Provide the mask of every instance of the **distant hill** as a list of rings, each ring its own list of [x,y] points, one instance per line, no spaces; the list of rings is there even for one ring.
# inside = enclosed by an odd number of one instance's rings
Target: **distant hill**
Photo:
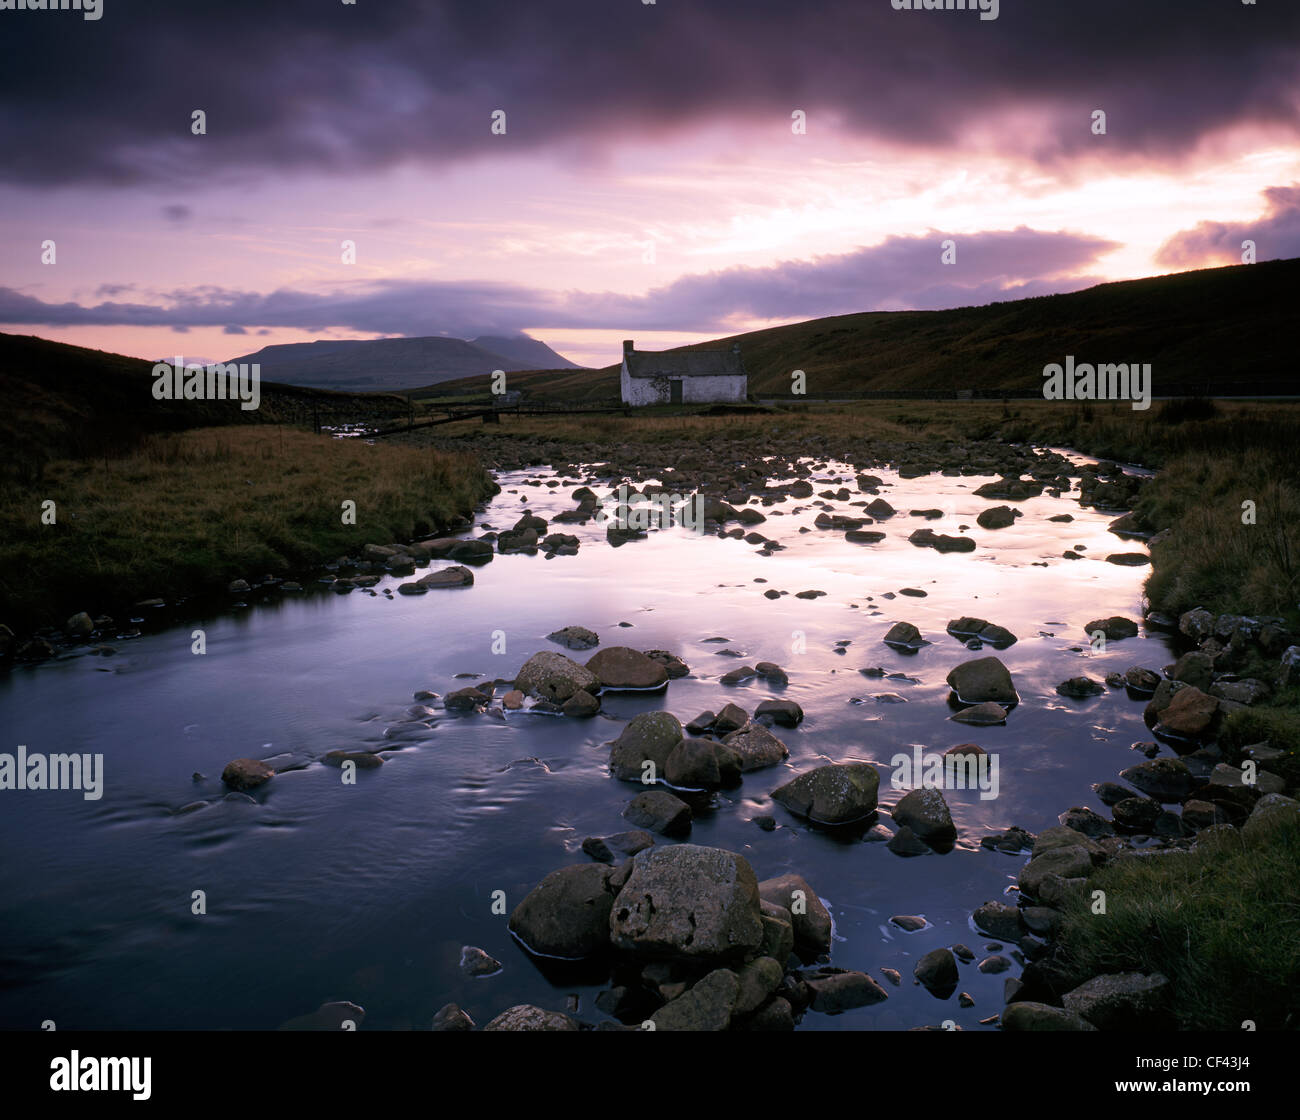
[[[326,340],[269,346],[228,361],[260,364],[262,378],[286,384],[350,392],[399,391],[475,375],[489,375],[495,370],[512,371],[541,368],[579,368],[538,340],[522,335],[513,338],[490,336],[470,341],[439,336],[369,340]]]
[[[811,397],[874,390],[924,392],[959,389],[1040,390],[1043,366],[1073,354],[1078,362],[1151,362],[1154,396],[1232,395],[1238,386],[1256,394],[1300,394],[1294,354],[1295,292],[1300,290],[1300,258],[1204,270],[1100,285],[1078,292],[939,311],[868,312],[829,317],[707,341],[677,349],[718,348],[739,342],[752,395],[789,396],[793,370],[803,369]],[[509,382],[534,399],[567,399],[618,394],[618,364],[599,369],[517,374]],[[437,391],[486,392],[485,378],[437,386]]]
[[[237,401],[159,401],[153,397],[152,361],[45,340],[38,337],[0,333],[0,467],[24,472],[42,460],[66,456],[84,457],[121,452],[146,435],[213,425],[279,422],[297,424],[327,423],[366,416],[395,417],[407,415],[408,405],[402,398],[384,395],[350,395],[262,382],[259,409],[243,411]]]

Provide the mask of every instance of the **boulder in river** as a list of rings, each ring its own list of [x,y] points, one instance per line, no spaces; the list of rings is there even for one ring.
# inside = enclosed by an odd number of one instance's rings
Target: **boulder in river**
[[[888,993],[872,978],[862,972],[827,966],[823,968],[796,974],[812,992],[812,1010],[827,1014],[836,1014],[859,1007],[870,1006],[888,999]]]
[[[489,540],[452,538],[438,538],[422,542],[414,548],[430,558],[437,559],[450,559],[465,563],[480,565],[490,562],[494,555],[492,544]]]
[[[910,827],[905,825],[900,828],[887,843],[888,849],[896,855],[907,857],[931,854],[932,849],[914,833]]]
[[[222,772],[222,781],[233,790],[243,791],[261,786],[275,775],[275,771],[263,762],[247,758],[239,758],[228,763]]]
[[[691,738],[680,740],[666,760],[664,776],[669,784],[680,789],[713,790],[734,783],[740,776],[739,758],[723,744],[707,739]]]
[[[1180,802],[1188,797],[1197,783],[1187,765],[1182,760],[1159,758],[1137,764],[1122,771],[1119,776],[1153,799],[1166,803]]]
[[[611,743],[610,768],[615,778],[626,781],[643,781],[648,772],[644,763],[648,761],[654,764],[652,777],[655,781],[664,776],[668,758],[683,737],[683,729],[675,716],[668,712],[657,711],[640,713],[628,722],[616,740]]]
[[[516,1005],[499,1014],[484,1026],[483,1031],[562,1031],[575,1032],[581,1029],[577,1021],[571,1017],[562,1013],[543,1009],[533,1005]]]
[[[1097,1029],[1073,1011],[1033,1001],[1019,1001],[1008,1005],[1001,1017],[1001,1029],[1009,1031],[1089,1031]]]
[[[1008,506],[1003,505],[986,509],[979,514],[976,519],[978,524],[983,528],[992,530],[1011,526],[1017,517],[1023,516],[1020,510],[1015,510]]]
[[[721,742],[739,757],[741,771],[746,772],[778,764],[789,756],[789,752],[784,743],[760,724],[750,723],[743,727],[725,736]]]
[[[880,774],[868,763],[825,764],[802,774],[772,792],[772,798],[794,813],[822,824],[839,825],[861,820],[872,815],[876,809]]]
[[[724,735],[743,728],[750,722],[747,713],[735,703],[727,703],[712,720],[711,729],[715,733]]]
[[[90,637],[94,630],[94,623],[90,616],[87,612],[82,611],[70,617],[65,624],[64,629],[69,636],[82,639]]]
[[[414,585],[430,589],[439,589],[472,586],[474,582],[473,571],[461,565],[456,565],[430,572],[416,581]]]
[[[1175,694],[1160,715],[1156,731],[1190,740],[1200,740],[1210,738],[1219,722],[1221,703],[1218,698],[1209,695],[1190,685]]]
[[[595,673],[562,654],[552,651],[541,651],[528,659],[521,669],[514,682],[517,689],[541,699],[561,703],[582,689],[592,693],[599,688],[599,680]]]
[[[773,723],[786,728],[793,728],[803,721],[804,715],[802,707],[796,702],[789,700],[765,700],[760,703],[755,711],[755,720],[765,723]]]
[[[1007,711],[998,704],[991,702],[984,702],[963,709],[950,717],[954,721],[976,726],[986,726],[1006,723]]]
[[[1077,1014],[1100,1030],[1153,1030],[1167,1027],[1167,1002],[1171,992],[1169,980],[1160,973],[1145,974],[1136,972],[1096,976],[1061,997],[1066,1010]]]
[[[1112,814],[1117,827],[1132,833],[1145,833],[1150,831],[1161,816],[1162,808],[1160,801],[1150,798],[1128,797],[1112,805]]]
[[[951,950],[945,947],[932,950],[921,957],[914,968],[914,977],[933,994],[946,999],[956,987],[958,980],[958,969],[956,961]]]
[[[1086,635],[1091,639],[1099,632],[1108,640],[1118,640],[1136,636],[1138,632],[1138,624],[1121,616],[1112,616],[1107,618],[1090,621],[1085,628]]]
[[[1068,698],[1083,700],[1103,694],[1105,690],[1103,685],[1085,676],[1078,676],[1066,680],[1057,685],[1055,690],[1058,694]]]
[[[985,644],[991,645],[999,649],[1004,649],[1015,643],[1017,639],[1015,635],[1005,628],[982,618],[965,616],[949,621],[946,629],[950,635],[960,638],[974,638]]]
[[[791,873],[759,882],[757,889],[763,901],[790,912],[793,924],[796,950],[805,958],[812,958],[830,952],[833,924],[830,914],[814,890],[800,875]]]
[[[739,964],[754,954],[763,942],[759,886],[750,864],[740,855],[715,848],[681,844],[644,850],[633,858],[631,873],[615,899],[609,918],[609,930],[614,947],[642,958]]]
[[[690,833],[692,818],[691,809],[685,802],[665,791],[652,789],[639,795],[624,809],[623,816],[638,828],[651,830],[666,836],[680,836]]]
[[[586,650],[594,648],[599,644],[599,637],[593,630],[580,626],[569,626],[553,632],[548,635],[548,640],[572,650]]]
[[[656,1030],[679,1031],[725,1031],[729,1026],[740,992],[740,984],[735,972],[724,968],[712,971],[686,992],[667,1003],[650,1017]]]
[[[586,669],[594,674],[604,688],[614,690],[656,689],[666,684],[668,677],[667,669],[663,664],[634,649],[616,646],[603,649],[586,662]]]
[[[947,676],[947,682],[961,703],[972,705],[990,701],[1005,707],[1020,703],[1008,668],[996,657],[990,656],[961,663],[952,669]]]
[[[1040,890],[1046,877],[1052,874],[1063,879],[1086,878],[1092,871],[1092,860],[1088,850],[1081,844],[1052,848],[1032,858],[1020,871],[1018,881],[1022,893],[1041,899]]]
[[[585,690],[580,690],[563,703],[562,708],[564,715],[573,718],[590,718],[599,712],[601,705],[600,700]]]
[[[933,548],[940,552],[967,552],[974,551],[977,543],[969,537],[955,536],[944,534],[935,534],[932,529],[922,528],[914,531],[908,538],[914,545]]]
[[[443,1006],[434,1016],[431,1027],[432,1032],[463,1032],[472,1031],[475,1025],[473,1020],[458,1004],[450,1003]]]
[[[906,622],[896,622],[885,635],[882,641],[893,648],[908,652],[913,652],[922,646],[929,644],[922,636],[918,628],[913,624]]]
[[[587,958],[604,949],[609,942],[609,920],[615,892],[611,883],[612,869],[600,863],[584,863],[561,868],[547,875],[515,908],[509,920],[509,930],[527,948],[535,954],[571,960]]]
[[[940,842],[955,840],[956,829],[942,793],[938,788],[918,788],[906,793],[892,809],[891,816],[901,826],[909,826],[918,837],[928,842]]]
[[[977,929],[998,940],[1016,942],[1024,936],[1025,930],[1019,909],[998,901],[988,901],[974,911],[972,918]]]

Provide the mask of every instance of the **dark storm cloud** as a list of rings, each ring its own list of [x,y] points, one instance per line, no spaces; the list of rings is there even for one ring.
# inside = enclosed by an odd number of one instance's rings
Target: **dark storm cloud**
[[[533,327],[724,331],[735,320],[809,318],[883,308],[937,308],[980,304],[1083,286],[1084,272],[1101,254],[1117,247],[1112,241],[1064,233],[1045,233],[1022,229],[956,236],[956,264],[941,264],[943,234],[885,240],[881,245],[848,253],[761,267],[740,267],[684,277],[642,295],[541,291],[503,283],[382,281],[343,294],[278,291],[266,295],[205,287],[176,290],[155,303],[48,304],[12,289],[0,288],[0,323],[113,326],[219,327],[232,334],[231,325],[316,331],[332,329],[395,335],[502,333]]]
[[[809,129],[829,130],[835,113],[851,134],[931,147],[958,145],[977,131],[1003,153],[1050,160],[1086,149],[1159,158],[1184,151],[1214,128],[1246,120],[1297,127],[1300,4],[1195,0],[1003,0],[997,21],[982,21],[977,12],[894,11],[887,0],[671,0],[647,6],[635,0],[399,0],[351,5],[310,0],[188,0],[183,4],[109,0],[98,23],[37,12],[7,13],[0,48],[0,90],[9,109],[0,123],[1,176],[11,181],[175,184],[189,177],[296,169],[369,170],[408,160],[434,162],[561,144],[595,155],[606,145],[697,123],[770,119],[778,137],[795,107],[809,112]],[[998,114],[1010,110],[1047,112],[1054,126],[1050,139],[1027,140]],[[1090,113],[1099,107],[1109,114],[1108,136],[1090,134]],[[207,112],[208,135],[190,135],[190,113],[197,107]],[[507,136],[490,136],[489,113],[507,110]]]
[[[1263,193],[1268,205],[1266,213],[1259,220],[1233,223],[1202,221],[1190,230],[1180,231],[1162,245],[1155,258],[1158,264],[1171,268],[1186,269],[1213,265],[1242,263],[1242,243],[1248,239],[1255,243],[1257,260],[1290,258],[1300,256],[1300,184],[1268,188]]]

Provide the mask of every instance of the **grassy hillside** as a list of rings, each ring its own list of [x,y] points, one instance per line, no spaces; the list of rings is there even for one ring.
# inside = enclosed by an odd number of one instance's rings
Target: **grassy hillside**
[[[336,439],[298,429],[349,421],[384,421],[408,415],[409,403],[396,396],[342,394],[262,383],[259,409],[243,411],[237,401],[155,401],[151,362],[29,337],[0,334],[0,532],[0,621],[21,633],[42,625],[59,625],[75,610],[118,615],[120,608],[142,598],[187,596],[220,589],[233,578],[299,575],[371,541],[382,544],[438,530],[467,513],[488,493],[492,483],[473,457]],[[344,526],[338,513],[343,499],[357,501],[357,525]],[[56,524],[41,523],[41,502],[56,502]]]
[[[807,374],[807,393],[813,397],[870,390],[1041,389],[1043,365],[1074,355],[1078,361],[1151,363],[1154,396],[1233,395],[1234,387],[1250,385],[1249,393],[1297,393],[1289,326],[1294,321],[1293,294],[1300,286],[1300,259],[1204,270],[1101,285],[1080,292],[941,311],[873,312],[836,316],[717,339],[682,349],[741,346],[752,395],[789,396],[792,370],[801,369]],[[618,365],[590,371],[546,371],[511,375],[509,384],[539,398],[564,399],[618,395]],[[486,378],[470,378],[437,386],[443,392],[486,392]]]
[[[262,382],[260,408],[244,411],[236,401],[158,401],[153,398],[152,362],[27,336],[0,333],[0,448],[0,474],[29,479],[38,478],[45,462],[62,457],[80,458],[124,453],[149,434],[220,425],[268,423],[311,424],[318,415],[322,421],[366,416],[405,416],[409,405],[399,397],[334,393]]]

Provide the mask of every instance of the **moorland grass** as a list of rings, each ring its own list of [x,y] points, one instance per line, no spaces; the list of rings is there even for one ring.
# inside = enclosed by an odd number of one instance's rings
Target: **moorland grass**
[[[187,596],[220,589],[233,579],[301,574],[344,554],[355,554],[367,543],[391,543],[437,532],[455,516],[468,514],[489,492],[492,483],[472,455],[337,439],[266,425],[203,429],[150,437],[120,458],[52,461],[36,486],[9,482],[0,497],[0,618],[15,630],[63,622],[73,611],[110,612],[142,598]],[[42,502],[54,501],[56,524],[41,524]],[[356,525],[343,524],[343,501],[356,502]]]
[[[1300,897],[1294,888],[1300,857],[1300,816],[1279,814],[1242,830],[1216,830],[1202,835],[1191,851],[1114,861],[1088,878],[1087,892],[1068,903],[1059,937],[1065,966],[1079,983],[1095,975],[1126,972],[1161,973],[1171,980],[1170,1010],[1177,1029],[1240,1031],[1248,1020],[1259,1030],[1294,1028],[1300,1007]],[[1093,891],[1104,891],[1105,913],[1093,913]]]

